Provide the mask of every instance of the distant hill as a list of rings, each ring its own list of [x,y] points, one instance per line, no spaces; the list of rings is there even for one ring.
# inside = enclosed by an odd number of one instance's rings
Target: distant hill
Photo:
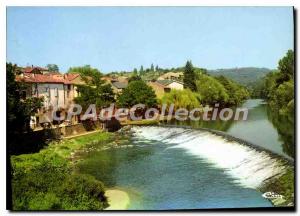
[[[253,88],[264,76],[272,71],[271,69],[265,68],[247,67],[239,68],[221,69],[211,70],[207,70],[203,68],[199,68],[194,66],[195,71],[202,72],[204,72],[210,75],[214,76],[218,76],[222,75],[237,82],[238,83],[247,87]],[[155,71],[151,71],[150,68],[145,68],[143,72],[139,74],[143,80],[147,80],[147,81],[156,79],[160,76],[166,73],[171,72],[182,72],[184,71],[184,67],[179,67],[175,68],[159,68]],[[124,76],[129,77],[133,75],[133,71],[122,71],[118,72],[112,72],[106,75],[111,76]]]
[[[255,85],[255,83],[259,82],[261,78],[265,76],[267,73],[271,72],[271,70],[267,68],[246,67],[245,67],[243,68],[238,68],[222,69],[212,70],[208,70],[208,74],[215,76],[219,76],[222,75],[235,81],[242,85],[250,87],[254,85]]]

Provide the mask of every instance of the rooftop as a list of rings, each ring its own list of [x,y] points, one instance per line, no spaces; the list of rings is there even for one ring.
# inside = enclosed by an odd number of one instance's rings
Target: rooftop
[[[182,84],[182,83],[176,80],[173,80],[167,79],[165,80],[157,80],[156,82],[162,85],[166,86],[174,82],[181,84]]]
[[[113,82],[112,85],[119,89],[123,89],[127,87],[128,85],[128,83],[124,82]]]
[[[84,83],[81,79],[80,75],[78,74],[63,74],[65,75],[59,74],[54,73],[44,74],[24,73],[24,74],[16,76],[16,81],[31,83],[52,83],[71,84],[84,84]],[[78,78],[80,79],[75,79]]]

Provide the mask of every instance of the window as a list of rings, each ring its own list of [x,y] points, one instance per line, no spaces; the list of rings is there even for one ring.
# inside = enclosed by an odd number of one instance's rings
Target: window
[[[67,97],[69,98],[70,97],[71,85],[69,83],[67,86]]]
[[[45,87],[45,95],[48,97],[50,97],[50,91],[49,87]]]
[[[38,87],[36,83],[33,87],[32,94],[33,95],[39,96],[38,95]]]
[[[169,88],[164,88],[164,92],[167,93],[171,91],[171,89]]]
[[[58,97],[59,93],[58,95],[58,88],[55,88],[54,91],[54,96],[57,97]]]

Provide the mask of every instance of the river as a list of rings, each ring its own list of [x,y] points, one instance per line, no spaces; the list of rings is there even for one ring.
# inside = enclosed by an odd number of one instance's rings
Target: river
[[[234,208],[265,207],[272,207],[271,202],[263,197],[258,190],[264,180],[282,172],[285,168],[280,162],[266,154],[244,145],[226,140],[209,132],[191,129],[175,128],[153,126],[151,127],[132,127],[133,135],[124,144],[100,147],[87,153],[77,166],[80,172],[92,175],[103,182],[108,188],[119,188],[127,192],[130,198],[129,210],[166,210],[189,209]],[[268,106],[261,100],[248,100],[242,106],[249,108],[248,121],[214,122],[168,122],[168,124],[181,124],[197,127],[205,127],[223,131],[239,138],[244,139],[268,149],[287,158],[291,158],[290,154],[284,151],[284,139],[275,126],[268,113]]]
[[[174,121],[166,122],[167,124],[182,125],[191,126],[194,128],[208,128],[223,131],[229,134],[270,150],[283,156],[292,159],[294,158],[294,123],[280,117],[270,109],[264,100],[260,99],[250,99],[245,102],[241,107],[245,107],[249,110],[248,117],[246,121],[222,121],[218,120],[214,121]]]

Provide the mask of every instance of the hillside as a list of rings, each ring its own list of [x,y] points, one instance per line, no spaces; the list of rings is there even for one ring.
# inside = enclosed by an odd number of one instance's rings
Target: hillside
[[[246,67],[244,68],[240,68],[222,69],[212,70],[208,70],[208,74],[215,76],[219,76],[222,75],[235,81],[242,85],[247,86],[249,87],[254,85],[256,83],[268,73],[272,71],[271,70],[266,68]]]
[[[222,75],[228,78],[233,80],[242,85],[253,88],[263,77],[271,71],[270,69],[266,68],[247,67],[241,68],[220,69],[212,70],[207,70],[202,68],[194,67],[195,71],[198,72],[203,72],[213,76],[220,76]],[[158,68],[157,70],[153,71],[148,68],[141,72],[139,71],[138,73],[144,81],[145,80],[154,80],[158,78],[160,76],[166,73],[171,72],[182,72],[184,71],[184,67],[178,67],[176,68],[168,68],[162,69],[164,68]],[[113,72],[106,75],[115,76],[125,76],[129,77],[133,75],[133,71],[129,71],[127,72],[124,71],[120,72]]]

